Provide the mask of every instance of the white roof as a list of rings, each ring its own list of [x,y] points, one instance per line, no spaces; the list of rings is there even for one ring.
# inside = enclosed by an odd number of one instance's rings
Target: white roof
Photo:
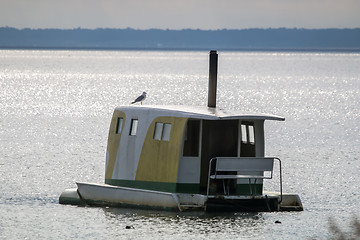
[[[197,119],[216,120],[230,120],[234,119],[245,120],[272,120],[283,121],[286,119],[283,117],[274,115],[266,114],[260,114],[244,113],[236,111],[232,111],[219,108],[212,108],[201,106],[194,106],[176,105],[172,106],[150,105],[133,105],[129,106],[120,106],[115,109],[126,112],[149,111],[153,113],[157,112],[156,115],[163,116],[171,116],[193,118]]]

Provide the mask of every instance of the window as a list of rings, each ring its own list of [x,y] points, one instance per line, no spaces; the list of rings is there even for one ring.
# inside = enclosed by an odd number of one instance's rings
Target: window
[[[171,124],[166,123],[156,122],[155,124],[154,137],[153,137],[155,140],[168,141],[170,140]]]
[[[123,123],[123,118],[118,118],[116,128],[116,134],[121,134],[122,127]]]
[[[132,119],[131,122],[130,135],[135,136],[137,132],[138,123],[138,119]]]
[[[198,157],[199,155],[199,150],[200,130],[200,121],[198,120],[189,120],[186,127],[185,132],[184,141],[183,156],[190,157]]]
[[[163,128],[163,132],[161,140],[165,141],[169,141],[170,138],[171,124],[164,124]]]
[[[161,140],[162,133],[163,127],[164,124],[162,123],[156,122],[155,125],[154,139],[159,140]]]
[[[241,135],[242,139],[241,139],[243,143],[248,144],[253,144],[255,143],[255,139],[254,128],[253,123],[249,122],[243,122],[241,125]]]
[[[246,143],[247,141],[247,129],[246,125],[242,124],[241,125],[241,130],[242,142]]]
[[[254,143],[255,143],[254,128],[254,126],[252,125],[248,125],[248,134],[249,142],[253,144]]]

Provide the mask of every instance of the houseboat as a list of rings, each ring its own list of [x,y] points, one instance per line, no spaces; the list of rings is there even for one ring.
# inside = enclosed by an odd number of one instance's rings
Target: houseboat
[[[277,157],[271,157],[265,156],[264,120],[285,121],[283,117],[265,114],[248,114],[216,108],[217,60],[218,56],[216,51],[210,51],[209,92],[208,105],[203,107],[185,106],[164,106],[132,105],[116,107],[110,124],[106,154],[105,177],[105,183],[97,183],[77,182],[77,188],[64,190],[59,199],[60,204],[92,205],[160,209],[180,211],[192,210],[207,211],[303,211],[301,200],[297,194],[285,194],[282,190],[281,160]],[[279,192],[266,192],[263,187],[263,181],[278,181]]]

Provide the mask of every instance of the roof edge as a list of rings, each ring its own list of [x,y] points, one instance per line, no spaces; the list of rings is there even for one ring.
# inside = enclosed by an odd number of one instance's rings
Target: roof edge
[[[284,117],[276,115],[259,113],[248,113],[230,110],[226,110],[221,108],[214,108],[203,106],[174,105],[125,105],[123,106],[117,106],[116,109],[121,110],[138,110],[143,109],[144,111],[152,109],[157,111],[166,112],[171,112],[171,115],[177,115],[178,112],[179,116],[193,118],[198,118],[212,120],[220,119],[227,120],[237,119],[244,120],[267,120],[284,121],[285,119]]]

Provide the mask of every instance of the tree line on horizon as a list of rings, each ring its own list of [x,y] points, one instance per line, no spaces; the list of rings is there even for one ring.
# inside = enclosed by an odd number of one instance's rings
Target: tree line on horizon
[[[274,28],[263,29],[259,28],[236,30],[230,30],[226,29],[216,30],[185,29],[179,30],[166,30],[158,29],[138,30],[130,28],[122,29],[101,28],[95,29],[85,29],[81,28],[69,29],[19,29],[8,27],[0,27],[0,48],[28,48],[101,49],[181,49],[187,50],[196,49],[241,50],[327,50],[360,51],[360,28],[350,29],[326,29]]]

